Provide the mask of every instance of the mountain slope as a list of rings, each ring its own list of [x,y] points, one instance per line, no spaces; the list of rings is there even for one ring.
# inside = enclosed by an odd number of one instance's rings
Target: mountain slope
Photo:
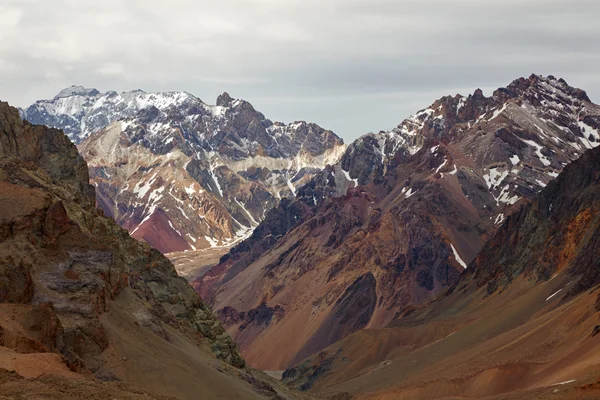
[[[91,179],[96,188],[99,206],[135,237],[144,240],[163,253],[221,248],[223,252],[249,235],[270,209],[276,206],[282,197],[294,197],[296,189],[326,165],[334,163],[344,151],[343,141],[332,132],[310,123],[296,122],[288,125],[268,120],[247,101],[233,99],[226,93],[220,95],[214,107],[185,92],[150,93],[135,91],[118,94],[114,92],[100,93],[94,89],[72,87],[61,92],[54,99],[39,101],[22,112],[24,118],[32,122],[64,129],[79,147],[90,168]]]
[[[584,91],[570,87],[563,80],[533,75],[529,79],[520,78],[486,98],[479,90],[467,97],[445,97],[404,121],[393,131],[366,135],[350,145],[338,164],[324,170],[300,190],[298,198],[271,212],[249,240],[234,248],[222,262],[193,284],[210,303],[251,364],[269,369],[279,369],[294,363],[359,329],[384,327],[397,316],[434,297],[457,282],[459,275],[508,215],[530,200],[570,162],[578,158],[584,150],[598,145],[600,108],[589,101]],[[357,303],[346,301],[361,292],[361,301]]]
[[[435,399],[453,396],[464,398],[596,398],[600,392],[600,367],[596,359],[600,353],[599,318],[600,305],[598,269],[600,222],[600,148],[595,148],[572,163],[532,201],[510,216],[462,275],[458,284],[447,294],[394,321],[385,329],[357,332],[284,373],[284,380],[302,389],[325,393],[349,392],[357,398],[384,399]]]
[[[70,380],[91,380],[93,376],[106,381],[122,380],[142,386],[153,394],[195,399],[199,391],[207,398],[243,398],[256,399],[276,396],[277,391],[262,374],[246,368],[233,342],[210,310],[183,278],[178,277],[172,264],[157,251],[133,239],[95,207],[94,188],[89,185],[87,167],[76,148],[62,132],[22,121],[16,109],[0,102],[0,265],[0,374],[11,369],[24,378],[36,378],[44,374],[55,374]],[[28,385],[31,390],[39,389],[42,381]],[[3,374],[1,384],[7,383]]]
[[[519,276],[525,275],[539,281],[548,280],[557,273],[565,271],[572,275],[582,275],[581,279],[568,291],[572,295],[600,284],[600,266],[597,256],[600,252],[600,153],[597,149],[585,153],[580,159],[565,167],[561,177],[551,182],[534,201],[528,204],[509,217],[494,237],[487,243],[466,273],[479,287],[486,286],[488,293],[500,290]]]

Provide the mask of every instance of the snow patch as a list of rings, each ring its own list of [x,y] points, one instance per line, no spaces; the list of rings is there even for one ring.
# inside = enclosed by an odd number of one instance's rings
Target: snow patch
[[[350,176],[349,172],[344,170],[345,169],[341,169],[341,170],[345,177],[349,182],[354,182],[354,187],[355,187],[359,186],[358,181],[358,179],[352,179]]]
[[[490,120],[492,120],[496,118],[505,111],[508,105],[508,103],[507,103],[503,105],[501,109],[497,110],[495,110]]]
[[[548,301],[554,297],[563,290],[562,288],[560,289],[551,295],[545,300]]]
[[[211,248],[217,247],[218,243],[218,241],[213,239],[208,236],[204,236],[205,239],[209,244]]]
[[[502,190],[499,197],[495,198],[498,204],[500,202],[512,205],[516,203],[520,198],[518,195],[510,196],[509,195],[509,185],[506,185]]]
[[[291,191],[294,197],[296,197],[296,191],[294,186],[291,182],[287,174],[286,175],[286,183],[288,187]]]
[[[459,111],[465,106],[467,99],[465,97],[461,97],[457,105],[456,111],[457,115]]]
[[[214,173],[214,171],[212,163],[211,162],[209,169],[209,171],[214,182],[216,186],[216,188],[220,196],[223,197],[223,193],[217,177]]]
[[[462,259],[453,245],[454,244],[450,244],[455,258],[458,263],[465,269],[467,268],[467,265]]]
[[[544,147],[532,140],[529,140],[521,139],[522,141],[535,148],[536,155],[540,160],[544,166],[550,166],[551,162],[541,153],[541,149]]]
[[[242,208],[249,218],[251,223],[255,226],[259,225],[259,223],[253,218],[252,214],[248,211],[244,205],[237,200],[237,198],[234,198],[234,201]]]
[[[171,228],[176,232],[180,235],[178,236],[182,236],[180,231],[175,228],[171,221],[172,220],[168,220],[168,223]]]
[[[505,217],[503,213],[500,213],[496,218],[494,224],[496,225],[500,224],[504,221]]]
[[[550,386],[555,386],[568,384],[571,383],[576,382],[576,380],[574,379],[571,380],[557,383],[556,383]]]
[[[195,192],[196,194],[196,189],[194,188],[194,184],[192,183],[191,182],[190,186],[185,188],[186,193],[191,197]]]
[[[406,195],[405,196],[406,199],[411,197],[412,196],[417,192],[415,191],[413,192],[412,188],[410,188],[404,187],[401,192],[401,193]]]
[[[437,168],[435,171],[436,175],[446,164],[447,162],[447,159],[444,159],[443,163],[439,166]]]
[[[489,189],[497,187],[497,186],[503,182],[505,178],[509,175],[509,171],[507,171],[499,172],[496,168],[492,168],[489,170],[489,174],[485,174],[483,177],[485,181],[488,188]]]

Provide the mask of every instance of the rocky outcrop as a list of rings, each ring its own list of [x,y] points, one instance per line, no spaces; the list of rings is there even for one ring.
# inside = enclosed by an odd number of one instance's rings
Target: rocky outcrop
[[[0,103],[0,247],[0,300],[34,307],[23,317],[21,324],[36,331],[36,344],[23,339],[5,327],[0,334],[3,346],[20,349],[24,346],[61,352],[73,369],[98,370],[103,364],[99,356],[109,345],[107,334],[99,318],[111,308],[111,302],[126,291],[133,293],[140,318],[137,322],[168,340],[164,326],[171,326],[199,344],[207,343],[216,356],[237,367],[244,367],[244,362],[231,339],[206,305],[183,278],[178,277],[172,264],[156,250],[131,238],[128,233],[95,207],[94,189],[89,184],[86,164],[75,147],[62,132],[22,121],[17,110]]]
[[[267,369],[285,368],[310,343],[311,351],[318,351],[333,342],[316,333],[324,323],[339,314],[336,304],[356,279],[370,272],[374,276],[377,301],[366,328],[384,327],[397,316],[412,312],[416,306],[433,298],[458,282],[459,276],[508,216],[530,201],[569,163],[600,143],[600,133],[593,127],[600,118],[600,107],[590,102],[585,93],[556,78],[533,75],[515,81],[486,98],[479,89],[469,96],[447,96],[408,118],[392,131],[366,135],[350,145],[337,164],[323,170],[299,191],[296,199],[268,215],[249,240],[239,245],[204,277],[195,281],[195,289],[206,295],[217,311],[228,306],[242,313],[264,302],[269,306],[282,305],[287,311],[282,319],[251,334],[239,332],[239,325],[227,325],[249,362]],[[301,326],[303,334],[294,341],[272,350],[276,332],[298,332]],[[352,323],[341,337],[361,327]],[[280,231],[264,228],[270,226],[280,226]],[[322,339],[316,346],[313,341],[316,336]]]

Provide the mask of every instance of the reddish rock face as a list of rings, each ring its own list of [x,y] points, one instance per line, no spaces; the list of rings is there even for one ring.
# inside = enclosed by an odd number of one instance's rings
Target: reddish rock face
[[[382,328],[397,316],[411,313],[416,307],[456,284],[462,272],[509,215],[528,202],[560,172],[565,165],[580,157],[585,150],[600,145],[600,134],[593,126],[600,118],[600,108],[590,102],[585,93],[551,77],[532,76],[528,79],[519,79],[486,98],[480,90],[469,96],[447,96],[407,119],[392,131],[366,135],[350,145],[338,164],[325,169],[299,191],[296,200],[271,211],[248,240],[234,248],[217,266],[195,282],[196,290],[205,295],[217,310],[227,307],[241,314],[264,303],[269,307],[282,306],[287,312],[278,321],[241,331],[238,323],[226,322],[229,331],[240,345],[251,363],[266,369],[283,369],[292,361],[323,348],[362,326],[352,323],[330,339],[320,334],[322,327],[345,313],[337,308],[353,308],[340,300],[358,278],[370,272],[375,280],[376,303],[367,323],[366,328]],[[293,333],[295,338],[285,342],[276,339]]]
[[[48,209],[43,223],[42,230],[44,238],[44,242],[48,245],[55,245],[57,238],[68,232],[71,222],[65,209],[62,201],[57,201],[51,205]]]

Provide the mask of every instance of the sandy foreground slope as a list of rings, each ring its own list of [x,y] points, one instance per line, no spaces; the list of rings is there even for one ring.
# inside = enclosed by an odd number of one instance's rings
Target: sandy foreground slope
[[[218,247],[192,251],[173,252],[166,255],[174,265],[179,275],[184,277],[190,282],[203,276],[210,268],[219,263],[219,259],[229,251],[229,248],[223,247]]]
[[[345,393],[352,394],[361,399],[385,399],[546,398],[598,398],[600,387],[587,385],[596,383],[600,370],[600,336],[591,336],[599,319],[595,305],[598,292],[584,294],[565,302],[560,295],[551,296],[562,288],[573,284],[568,277],[558,276],[551,281],[538,285],[522,280],[500,295],[485,298],[481,290],[468,296],[463,293],[455,293],[431,306],[429,310],[414,317],[408,317],[390,328],[357,332],[299,366],[299,370],[319,365],[322,369],[314,368],[310,377],[295,382],[299,385],[321,394]],[[589,392],[593,393],[592,397],[584,397]]]

